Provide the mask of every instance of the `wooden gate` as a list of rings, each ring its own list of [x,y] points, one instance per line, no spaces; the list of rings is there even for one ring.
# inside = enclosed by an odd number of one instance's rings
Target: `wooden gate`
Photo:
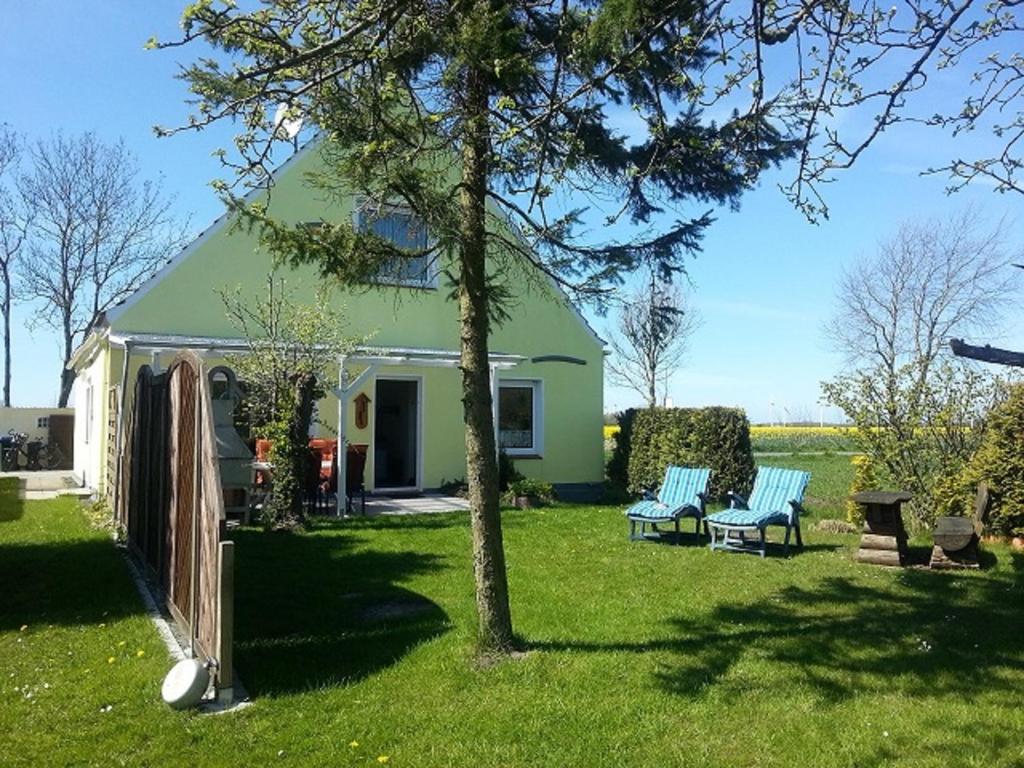
[[[178,353],[165,373],[156,374],[146,365],[138,373],[125,427],[126,436],[116,515],[131,550],[138,557],[161,592],[166,607],[186,638],[193,655],[212,662],[215,685],[221,700],[232,695],[233,543],[224,540],[225,519],[208,382],[201,361],[193,352]]]
[[[50,414],[48,421],[48,439],[59,448],[64,459],[59,469],[70,469],[74,466],[73,462],[74,436],[74,415],[68,414]]]

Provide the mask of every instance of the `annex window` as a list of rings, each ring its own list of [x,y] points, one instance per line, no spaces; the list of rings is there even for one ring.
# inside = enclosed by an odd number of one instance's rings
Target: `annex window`
[[[419,287],[436,287],[437,274],[432,265],[433,254],[421,253],[428,247],[429,241],[427,230],[422,221],[412,212],[399,208],[389,207],[376,210],[358,210],[358,227],[364,231],[370,231],[401,249],[409,251],[409,255],[396,256],[388,260],[381,268],[376,277],[376,282]]]
[[[541,455],[543,450],[543,420],[542,387],[540,381],[514,380],[501,382],[499,387],[498,418],[499,446],[510,456]]]

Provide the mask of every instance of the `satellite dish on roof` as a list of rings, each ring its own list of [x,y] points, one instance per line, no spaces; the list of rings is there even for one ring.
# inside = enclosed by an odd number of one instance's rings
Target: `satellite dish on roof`
[[[301,130],[303,123],[302,117],[288,116],[292,109],[290,106],[284,103],[280,103],[277,107],[274,118],[274,123],[275,131],[279,137],[288,140],[294,139]]]

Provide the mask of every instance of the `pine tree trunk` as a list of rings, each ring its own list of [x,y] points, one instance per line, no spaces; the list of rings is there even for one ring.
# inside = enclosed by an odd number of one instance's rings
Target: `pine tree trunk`
[[[466,428],[467,481],[471,513],[475,586],[479,628],[478,642],[482,653],[506,652],[512,649],[514,641],[509,603],[499,504],[499,482],[488,356],[488,300],[486,282],[486,235],[485,226],[487,171],[487,158],[489,146],[486,84],[482,73],[472,70],[467,75],[465,111],[466,139],[462,152],[462,186],[459,199],[461,221],[459,310],[464,416]]]

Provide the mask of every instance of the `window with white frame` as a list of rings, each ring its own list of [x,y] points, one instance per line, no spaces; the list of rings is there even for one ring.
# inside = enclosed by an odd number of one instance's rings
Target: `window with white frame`
[[[376,275],[377,282],[418,287],[436,287],[437,274],[432,263],[434,254],[422,253],[428,248],[429,238],[425,224],[411,211],[396,207],[388,207],[375,210],[359,210],[357,214],[357,225],[360,230],[371,232],[389,241],[399,248],[411,252],[387,260]]]
[[[509,456],[524,455],[540,455],[543,450],[543,392],[540,380],[506,380],[500,382],[498,400],[498,427],[499,445]]]

